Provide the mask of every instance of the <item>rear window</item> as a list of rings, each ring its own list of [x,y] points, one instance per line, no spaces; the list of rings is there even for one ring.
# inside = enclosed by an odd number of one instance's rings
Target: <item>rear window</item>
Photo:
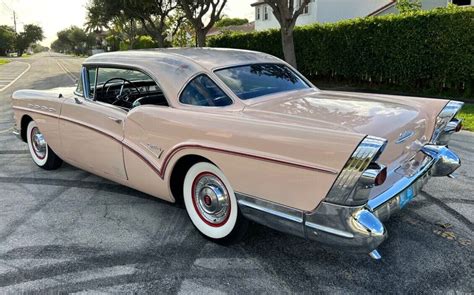
[[[231,105],[232,101],[209,77],[205,75],[199,75],[191,81],[188,84],[184,89],[180,97],[180,103],[198,106],[210,106],[219,107]]]
[[[288,67],[282,64],[255,64],[249,65],[228,68],[215,71],[215,74],[241,99],[245,100],[276,93],[294,90],[309,88],[309,86],[292,70]]]

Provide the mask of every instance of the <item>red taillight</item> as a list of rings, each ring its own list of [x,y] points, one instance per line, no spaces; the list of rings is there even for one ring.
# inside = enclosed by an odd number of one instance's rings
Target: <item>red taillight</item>
[[[387,168],[385,167],[383,167],[377,175],[374,181],[374,184],[377,186],[382,185],[385,181],[387,177]]]
[[[458,132],[462,130],[463,126],[462,120],[460,123],[459,121],[459,123],[456,127],[455,132]]]

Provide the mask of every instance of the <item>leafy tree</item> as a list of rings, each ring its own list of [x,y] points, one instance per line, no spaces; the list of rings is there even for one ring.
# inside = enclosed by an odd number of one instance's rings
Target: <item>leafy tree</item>
[[[283,51],[285,59],[288,63],[295,67],[297,66],[296,59],[293,33],[297,18],[302,14],[304,10],[307,6],[311,0],[301,0],[299,7],[295,7],[295,2],[298,2],[293,0],[263,0],[263,2],[267,4],[272,8],[273,14],[278,21],[280,25],[281,36],[282,44]]]
[[[398,8],[399,13],[404,14],[409,13],[415,11],[421,10],[422,4],[421,5],[421,0],[397,0],[396,4],[397,10]]]
[[[248,19],[244,18],[230,18],[224,17],[215,23],[215,27],[220,28],[224,27],[233,26],[243,25],[249,23]]]
[[[123,23],[124,18],[130,21],[138,21],[143,29],[156,41],[159,47],[165,47],[168,27],[167,26],[167,21],[176,7],[176,0],[92,0],[87,8],[88,14],[86,26],[88,30],[95,30],[99,28],[105,28],[109,29],[118,23]]]
[[[78,55],[82,54],[86,54],[90,48],[94,45],[95,39],[92,34],[88,34],[82,29],[76,26],[72,26],[68,28],[57,33],[58,39],[53,42],[51,46],[54,51],[62,52],[67,53],[73,53]]]
[[[18,34],[16,38],[15,47],[18,53],[18,56],[21,56],[28,48],[31,44],[35,43],[44,39],[43,32],[42,28],[36,25],[30,24],[24,26],[24,31]]]
[[[35,44],[31,45],[31,47],[34,53],[37,53],[47,51],[49,50],[49,48],[41,45],[39,44]]]
[[[0,28],[0,56],[2,56],[6,55],[8,51],[12,50],[15,43],[15,31],[10,27],[5,25],[1,25]]]
[[[227,0],[178,0],[179,7],[183,10],[188,21],[193,25],[195,32],[196,36],[196,40],[197,46],[202,47],[206,46],[206,36],[208,32],[220,18],[223,9],[227,2]],[[207,21],[207,25],[203,24]]]
[[[124,16],[119,17],[117,16],[114,21],[113,25],[109,30],[109,34],[121,42],[125,44],[127,49],[132,49],[136,48],[136,44],[140,35],[140,29],[137,21],[133,19],[130,19]]]
[[[186,18],[184,13],[181,9],[177,9],[175,13],[170,17],[168,27],[170,28],[171,36],[171,42],[172,46],[179,47],[186,47],[191,46],[195,43],[193,41],[195,34],[195,32],[192,24]]]

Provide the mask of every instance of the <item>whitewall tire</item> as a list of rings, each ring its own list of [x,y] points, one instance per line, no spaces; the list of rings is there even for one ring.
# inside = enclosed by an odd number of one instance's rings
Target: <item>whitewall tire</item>
[[[39,129],[35,121],[30,121],[27,127],[26,134],[27,142],[30,153],[33,160],[38,166],[42,168],[47,170],[51,170],[59,168],[62,164],[62,160],[56,155],[48,145],[42,134]]]
[[[237,201],[233,190],[229,182],[221,170],[211,163],[205,162],[200,162],[192,166],[188,171],[184,179],[183,190],[184,203],[188,214],[195,227],[206,237],[215,241],[226,242],[233,242],[243,237],[248,225],[248,221],[239,213]]]

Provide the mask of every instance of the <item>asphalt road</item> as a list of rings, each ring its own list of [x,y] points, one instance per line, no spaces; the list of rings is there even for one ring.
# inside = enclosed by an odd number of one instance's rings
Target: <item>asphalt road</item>
[[[451,146],[462,157],[463,165],[458,171],[458,179],[439,178],[431,179],[422,194],[387,223],[389,238],[379,249],[383,259],[377,262],[366,255],[355,255],[320,248],[318,244],[255,225],[249,237],[239,244],[228,247],[219,246],[204,239],[194,229],[183,209],[95,176],[67,165],[55,171],[45,171],[35,166],[27,151],[27,146],[11,135],[12,117],[10,95],[14,90],[24,88],[45,89],[73,84],[74,76],[78,76],[81,59],[58,55],[41,54],[20,61],[31,64],[31,69],[12,85],[0,93],[0,293],[37,292],[60,293],[65,292],[208,293],[439,293],[474,293],[473,274],[473,249],[474,189],[473,185],[474,151],[474,133],[462,132],[454,137]]]

